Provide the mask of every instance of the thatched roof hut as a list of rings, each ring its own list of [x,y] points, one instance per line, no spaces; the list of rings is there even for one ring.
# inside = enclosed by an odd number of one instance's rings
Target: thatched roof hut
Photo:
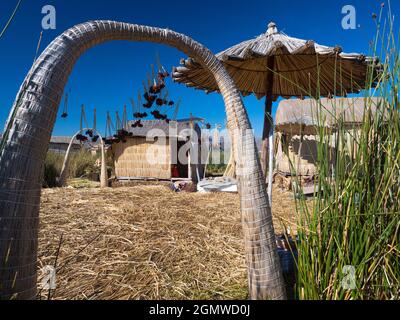
[[[72,137],[66,136],[52,136],[51,139],[49,146],[49,151],[61,154],[65,154],[71,141]],[[74,152],[76,152],[82,149],[82,145],[79,141],[75,139],[71,145],[73,153]]]
[[[66,136],[52,136],[49,145],[48,151],[55,152],[53,153],[65,154],[71,141],[72,137]],[[72,150],[73,152],[77,152],[81,150],[83,148],[82,147],[81,143],[77,140],[75,138],[72,144]],[[2,134],[0,134],[0,141],[2,138]]]
[[[307,99],[303,100],[297,99],[283,100],[278,107],[275,120],[276,126],[277,149],[276,154],[276,170],[282,174],[289,175],[295,170],[297,175],[306,176],[314,176],[317,172],[316,166],[318,147],[318,143],[317,136],[319,128],[323,128],[327,134],[331,134],[337,130],[339,123],[349,130],[358,130],[363,123],[366,115],[366,109],[373,116],[377,112],[379,104],[383,101],[382,98],[369,98],[368,102],[365,98],[338,98],[336,99],[319,99],[321,100]],[[328,147],[332,150],[331,154],[335,154],[334,145],[334,138],[332,135],[332,144]],[[333,156],[330,161],[334,161]]]
[[[309,99],[302,100],[298,99],[285,100],[280,103],[276,115],[276,131],[288,134],[295,135],[301,134],[306,135],[315,135],[320,127],[324,127],[330,131],[335,131],[339,123],[348,128],[359,127],[364,121],[365,111],[370,110],[372,114],[375,114],[379,106],[379,104],[383,102],[382,98],[344,98],[330,99],[324,98],[319,100]],[[369,108],[365,108],[368,104]]]
[[[196,182],[203,174],[204,167],[200,162],[200,158],[201,130],[198,124],[192,120],[188,119],[181,121],[172,121],[168,124],[167,122],[160,120],[146,120],[142,121],[143,127],[131,127],[134,121],[128,122],[128,129],[129,135],[124,142],[113,144],[112,149],[115,165],[115,171],[117,179],[123,181],[147,179],[168,180],[173,179],[188,179]]]

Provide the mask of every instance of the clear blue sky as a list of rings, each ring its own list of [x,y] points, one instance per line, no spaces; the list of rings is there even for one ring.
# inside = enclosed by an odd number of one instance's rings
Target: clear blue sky
[[[373,12],[378,12],[382,1],[374,0],[332,0],[328,1],[296,0],[262,0],[241,2],[240,7],[233,0],[204,1],[156,0],[149,1],[111,0],[84,1],[80,0],[24,0],[18,13],[4,37],[0,41],[0,122],[2,128],[18,89],[32,63],[41,29],[42,7],[47,4],[55,5],[57,12],[57,30],[44,31],[41,51],[45,48],[54,38],[68,28],[78,23],[96,19],[108,19],[168,28],[185,33],[204,44],[216,53],[239,42],[255,37],[264,32],[269,21],[275,21],[280,29],[291,36],[307,39],[312,39],[319,43],[332,46],[341,45],[345,52],[369,53],[369,41],[373,38],[376,28],[371,16]],[[122,110],[124,104],[129,105],[129,97],[136,97],[147,72],[157,53],[168,70],[179,63],[184,54],[174,49],[150,43],[112,42],[93,48],[80,58],[70,78],[67,89],[71,89],[69,118],[65,120],[58,117],[54,132],[55,135],[70,135],[79,129],[80,104],[86,104],[88,115],[95,106],[99,112],[98,127],[104,132],[106,111]],[[212,124],[225,122],[224,106],[221,96],[217,94],[207,95],[203,92],[190,89],[178,84],[170,84],[169,89],[171,96],[175,98],[182,97],[183,102],[178,117],[186,117],[191,113],[196,116],[203,117]],[[246,97],[245,103],[257,135],[261,135],[263,114],[263,100],[259,101],[252,97]],[[341,24],[342,17],[341,8],[349,3],[357,9],[357,30],[343,30]],[[0,0],[0,28],[4,25],[18,0]],[[393,13],[400,13],[400,1],[392,0]]]

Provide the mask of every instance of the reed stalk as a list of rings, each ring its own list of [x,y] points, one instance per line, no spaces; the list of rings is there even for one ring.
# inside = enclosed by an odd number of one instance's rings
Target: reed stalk
[[[298,198],[299,220],[298,266],[297,293],[299,299],[400,299],[400,247],[399,243],[400,215],[400,139],[399,94],[400,63],[398,46],[399,42],[399,33],[395,31],[389,5],[387,18],[381,13],[377,22],[377,33],[371,49],[372,56],[379,56],[383,67],[376,86],[372,89],[374,80],[371,73],[367,80],[370,89],[363,92],[366,110],[361,128],[345,126],[343,119],[337,118],[337,130],[333,135],[320,125],[318,140],[318,185],[321,192],[317,193],[312,208],[308,208],[303,197]],[[383,98],[377,103],[369,98],[378,96]],[[370,112],[376,106],[376,112]],[[334,161],[328,161],[332,156]]]

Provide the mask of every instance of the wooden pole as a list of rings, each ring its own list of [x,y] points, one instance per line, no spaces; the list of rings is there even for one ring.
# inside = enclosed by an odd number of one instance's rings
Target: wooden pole
[[[265,106],[264,119],[264,123],[262,140],[261,161],[262,168],[264,175],[266,175],[268,158],[268,141],[270,133],[272,126],[272,118],[271,113],[272,115],[273,93],[273,71],[275,59],[272,55],[272,57],[268,57],[267,64],[267,81]]]
[[[100,188],[107,188],[108,186],[108,177],[106,160],[105,145],[103,139],[101,139],[101,164],[100,183]]]
[[[188,153],[188,176],[189,180],[193,181],[192,173],[191,160],[191,153],[193,148],[192,139],[192,135],[194,128],[193,117],[191,112],[190,115],[190,135],[189,139],[190,147]]]
[[[272,197],[272,181],[273,159],[273,122],[272,115],[273,93],[273,84],[274,77],[273,73],[275,61],[274,55],[267,58],[267,69],[266,98],[265,103],[264,124],[262,140],[261,161],[262,171],[266,177],[268,166],[270,171],[268,179],[269,186],[268,187],[268,192],[270,203],[271,205]]]
[[[261,161],[262,171],[265,177],[267,172],[268,152],[268,145],[269,135],[271,127],[271,120],[270,116],[272,111],[272,101],[270,98],[266,97],[265,107],[264,122],[262,139],[261,154]]]
[[[298,154],[298,158],[297,169],[296,176],[297,176],[299,181],[299,185],[301,185],[301,176],[300,171],[302,155],[303,140],[304,138],[302,133],[301,132],[300,139]]]
[[[273,180],[274,160],[274,143],[273,139],[274,135],[274,129],[272,125],[271,127],[269,139],[269,158],[268,183],[268,197],[270,206],[272,207],[272,198],[273,184]]]
[[[191,163],[191,152],[189,149],[188,154],[188,179],[191,180],[192,180],[192,176]]]

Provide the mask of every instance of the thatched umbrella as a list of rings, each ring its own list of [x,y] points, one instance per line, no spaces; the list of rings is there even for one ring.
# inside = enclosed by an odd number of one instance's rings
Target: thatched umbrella
[[[216,55],[219,60],[223,62],[227,70],[244,96],[254,94],[260,99],[266,95],[262,151],[261,161],[263,172],[267,172],[268,137],[270,137],[271,157],[273,153],[272,150],[273,122],[271,117],[272,103],[280,96],[287,98],[292,97],[342,95],[353,92],[358,92],[365,87],[368,68],[372,59],[359,54],[344,54],[339,47],[329,47],[320,45],[314,42],[290,37],[282,32],[278,32],[276,24],[272,22],[268,26],[267,32],[255,38],[236,45]],[[214,78],[210,76],[209,72],[201,66],[195,58],[191,57],[186,60],[180,60],[183,66],[175,68],[173,75],[173,80],[207,92],[219,91]],[[272,174],[270,174],[269,185],[271,193],[272,183]],[[272,161],[270,161],[270,169],[272,169]]]
[[[41,184],[44,162],[57,112],[66,82],[78,58],[89,48],[108,41],[116,40],[147,41],[165,44],[176,48],[193,57],[207,70],[212,74],[224,99],[228,123],[235,142],[242,141],[240,151],[242,167],[239,173],[243,231],[245,238],[245,248],[248,266],[250,298],[255,299],[282,299],[286,297],[283,277],[277,250],[272,218],[253,134],[248,117],[238,90],[222,64],[207,48],[187,36],[170,30],[113,21],[91,21],[71,28],[51,42],[32,67],[20,89],[9,117],[0,146],[0,299],[35,299],[37,290],[37,262],[39,213]],[[239,152],[235,152],[235,160],[239,160]]]

